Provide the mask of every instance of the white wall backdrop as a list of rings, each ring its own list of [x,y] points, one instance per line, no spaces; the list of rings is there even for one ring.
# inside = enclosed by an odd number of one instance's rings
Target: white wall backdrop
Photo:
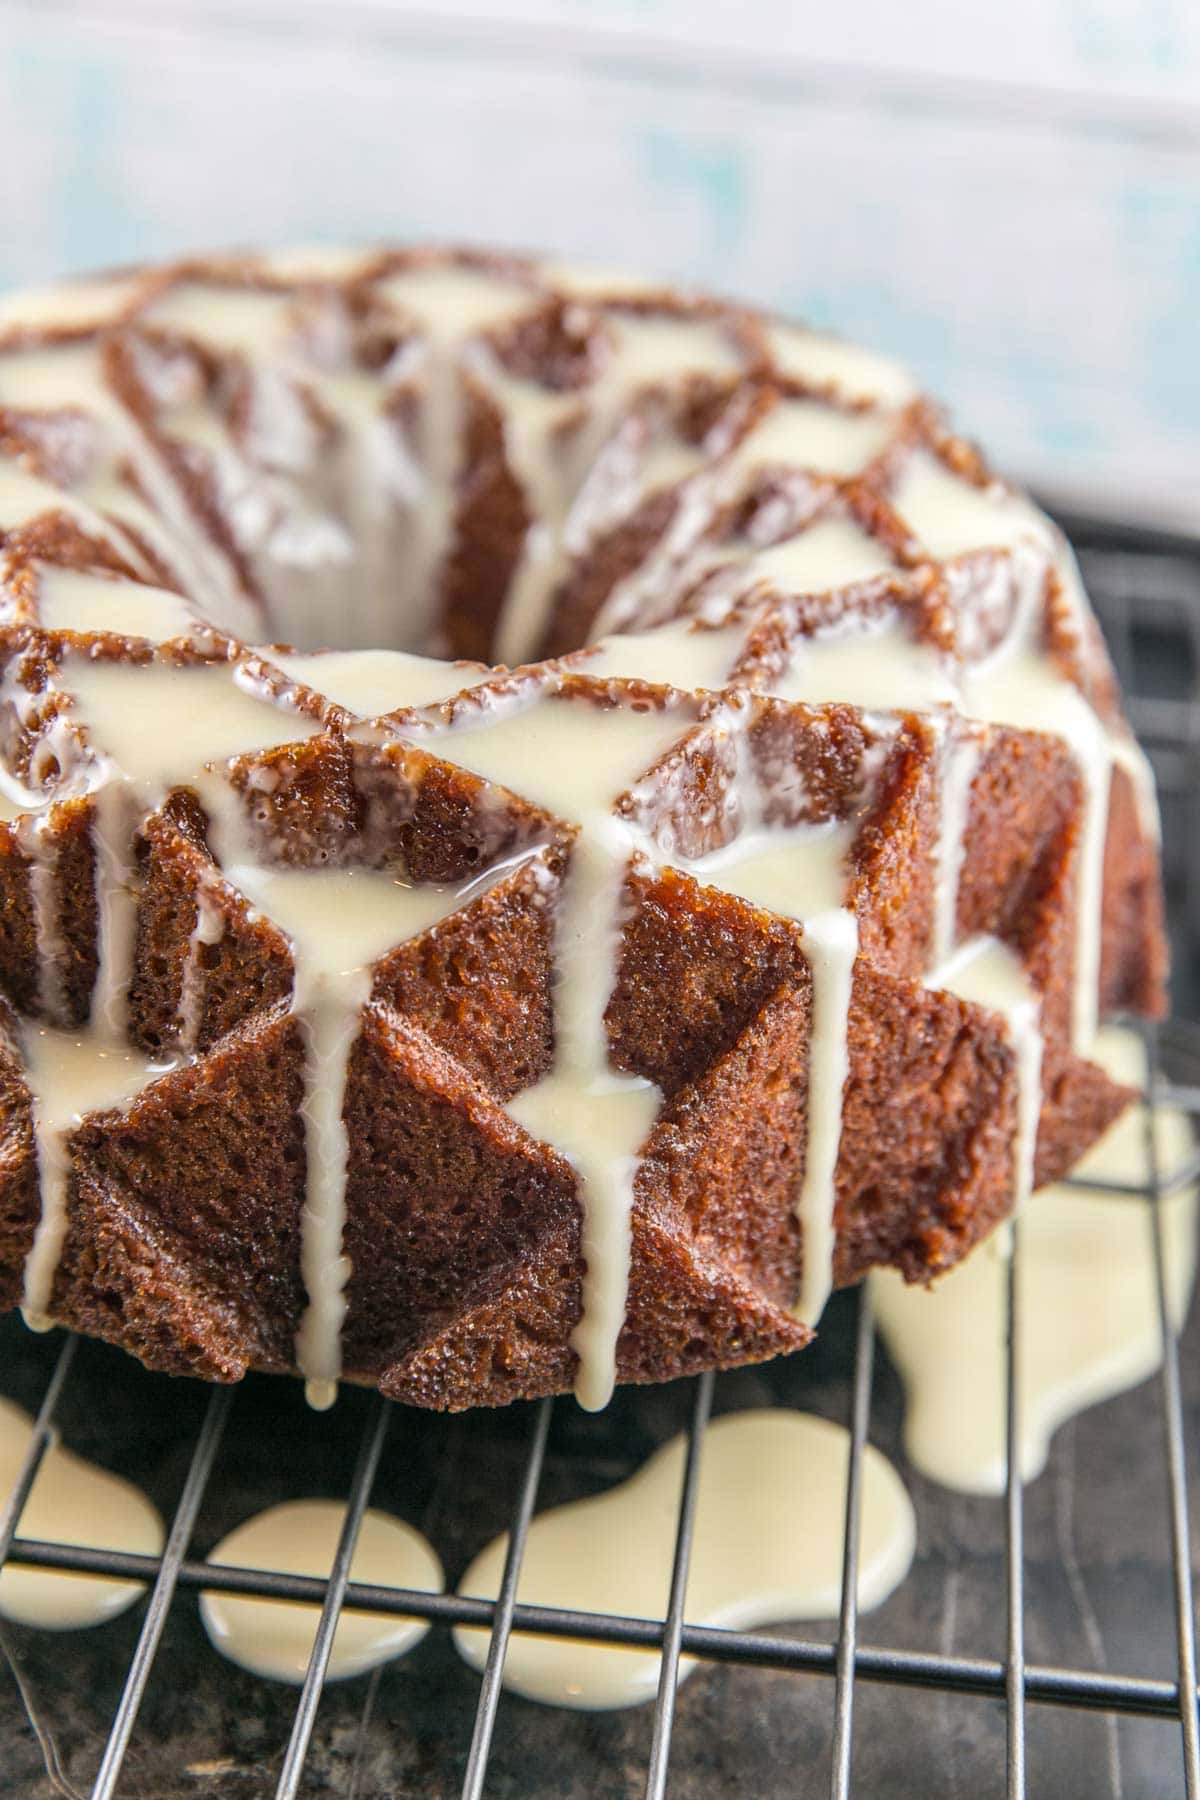
[[[1128,513],[1200,524],[1200,0],[813,0],[466,0],[443,6],[374,0],[0,0],[0,287],[186,247],[248,242],[428,235],[539,246],[706,282],[830,323],[905,357],[1009,467],[1047,487]]]

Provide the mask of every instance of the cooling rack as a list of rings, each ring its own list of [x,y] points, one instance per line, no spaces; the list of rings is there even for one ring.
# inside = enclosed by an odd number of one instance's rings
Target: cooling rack
[[[149,1598],[128,1626],[105,1691],[114,1695],[102,1752],[87,1774],[91,1796],[160,1796],[168,1787],[144,1748],[156,1731],[155,1696],[181,1658],[163,1647],[170,1630],[199,1633],[182,1615],[185,1595],[199,1589],[319,1604],[320,1620],[308,1669],[282,1740],[246,1769],[219,1757],[187,1765],[185,1790],[201,1794],[334,1792],[366,1800],[421,1794],[666,1794],[673,1778],[690,1793],[829,1794],[836,1800],[858,1793],[866,1731],[854,1732],[868,1695],[976,1697],[1004,1726],[980,1740],[988,1766],[972,1765],[971,1795],[1102,1792],[1083,1764],[1031,1754],[1033,1713],[1153,1722],[1154,1738],[1126,1770],[1138,1794],[1200,1796],[1200,1728],[1188,1487],[1187,1370],[1167,1310],[1160,1200],[1200,1174],[1195,1154],[1182,1168],[1158,1168],[1148,1115],[1162,1102],[1200,1114],[1200,1031],[1177,1024],[1145,1031],[1148,1183],[1118,1190],[1147,1212],[1163,1350],[1161,1370],[1137,1401],[1142,1427],[1129,1457],[1113,1439],[1114,1484],[1124,1475],[1156,1496],[1166,1582],[1150,1609],[1169,1603],[1170,1666],[1155,1671],[1084,1631],[1092,1656],[1050,1661],[1031,1654],[1026,1494],[1016,1474],[1021,1246],[1018,1228],[1008,1269],[1006,1385],[1008,1475],[994,1555],[981,1548],[984,1590],[1001,1632],[996,1654],[957,1654],[931,1625],[913,1647],[877,1642],[857,1618],[856,1581],[865,1443],[878,1435],[880,1370],[869,1292],[835,1298],[826,1346],[792,1362],[841,1359],[841,1413],[850,1433],[841,1607],[831,1634],[713,1629],[688,1622],[685,1597],[706,1424],[730,1377],[705,1376],[642,1398],[660,1433],[683,1415],[687,1445],[666,1607],[654,1617],[614,1617],[516,1601],[529,1525],[544,1490],[552,1423],[566,1441],[558,1463],[579,1464],[593,1488],[611,1476],[611,1432],[548,1401],[491,1418],[473,1439],[372,1397],[354,1396],[346,1425],[331,1432],[322,1481],[346,1497],[345,1525],[327,1578],[214,1566],[196,1552],[198,1520],[214,1500],[237,1511],[248,1436],[235,1423],[249,1400],[232,1391],[164,1384],[94,1345],[33,1343],[14,1325],[0,1340],[1,1370],[38,1409],[29,1450],[0,1512],[0,1562],[145,1581]],[[1200,543],[1073,516],[1067,523],[1122,677],[1133,721],[1154,762],[1162,795],[1177,997],[1195,994],[1200,842]],[[397,1776],[365,1770],[358,1755],[345,1784],[336,1782],[317,1731],[338,1617],[351,1608],[428,1620],[433,1627],[490,1626],[491,1642],[482,1680],[457,1669],[471,1702],[461,1745],[435,1740],[394,1705],[388,1731],[421,1739],[421,1755]],[[63,1412],[112,1408],[107,1430],[139,1431],[137,1381],[153,1391],[173,1508],[162,1556],[145,1557],[20,1536],[21,1510]],[[515,1631],[658,1651],[660,1681],[634,1763],[623,1739],[619,1764],[570,1786],[538,1753],[551,1714],[505,1695],[501,1676]],[[355,1583],[348,1577],[361,1518],[372,1499],[410,1514],[412,1495],[455,1486],[469,1457],[498,1449],[494,1488],[511,1540],[496,1601]],[[696,1715],[675,1733],[681,1657],[729,1670],[770,1672],[810,1708],[819,1694],[817,1752],[807,1764],[788,1740],[770,1774],[739,1782],[737,1737],[722,1761],[710,1741],[695,1745]],[[45,1764],[45,1793],[82,1793],[65,1771],[52,1733],[24,1688],[22,1657],[2,1643]],[[863,1794],[914,1794],[900,1713],[882,1726],[896,1748],[894,1767],[874,1756]],[[494,1759],[498,1721],[520,1707],[525,1764]],[[1114,1724],[1102,1767],[1111,1792],[1126,1792]],[[388,1492],[380,1493],[380,1469],[390,1451]],[[6,1785],[0,1760],[0,1795],[33,1791]],[[946,1728],[940,1714],[917,1731]],[[365,1682],[368,1711],[378,1683]]]

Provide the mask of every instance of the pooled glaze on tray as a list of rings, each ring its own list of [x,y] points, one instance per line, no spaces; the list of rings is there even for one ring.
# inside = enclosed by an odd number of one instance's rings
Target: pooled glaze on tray
[[[686,1607],[688,1623],[747,1629],[777,1621],[835,1617],[839,1608],[849,1436],[845,1429],[820,1417],[783,1410],[756,1410],[722,1416],[709,1425],[703,1445]],[[632,1478],[604,1493],[543,1512],[531,1524],[518,1591],[519,1601],[642,1618],[665,1617],[686,1445],[678,1436],[655,1453]],[[509,1642],[503,1682],[515,1692],[550,1704],[600,1710],[634,1705],[654,1697],[660,1658],[652,1652],[517,1634]],[[879,1605],[907,1575],[916,1545],[916,1522],[909,1497],[895,1468],[870,1445],[864,1463],[858,1596],[863,1610]],[[476,1557],[458,1585],[463,1595],[496,1596],[508,1539],[500,1536]],[[473,1667],[483,1667],[490,1636],[484,1631],[457,1627],[455,1645]],[[680,1680],[695,1670],[695,1660],[682,1659]]]
[[[1142,1199],[1059,1184],[1035,1193],[1021,1216],[1019,1273],[1021,1466],[1026,1481],[1042,1472],[1053,1432],[1068,1418],[1148,1377],[1161,1364],[1162,1346],[1148,1206]],[[914,1466],[932,1479],[969,1493],[1000,1493],[1005,1481],[1005,1347],[1007,1266],[1002,1236],[944,1277],[931,1292],[906,1286],[888,1270],[870,1276],[881,1334],[906,1388],[905,1449]],[[1185,1318],[1196,1269],[1197,1193],[1191,1186],[1168,1195],[1161,1201],[1169,1308],[1177,1329]],[[1148,1179],[1144,1112],[1135,1106],[1118,1121],[1078,1165],[1077,1179],[1142,1184]],[[1161,1106],[1156,1113],[1156,1156],[1163,1179],[1184,1165],[1195,1147],[1192,1126],[1184,1114]],[[1095,1053],[1115,1077],[1135,1086],[1144,1079],[1144,1052],[1136,1034],[1108,1027],[1099,1034]]]
[[[319,1605],[203,1591],[200,1602],[201,1617],[213,1647],[252,1674],[297,1685],[304,1680],[320,1615]],[[346,1511],[339,1501],[308,1499],[281,1503],[251,1517],[227,1534],[209,1553],[209,1562],[301,1575],[324,1576],[330,1572]],[[431,1544],[409,1524],[372,1508],[363,1517],[350,1568],[351,1581],[440,1592],[444,1584],[442,1566]],[[348,1609],[339,1617],[326,1679],[348,1679],[409,1652],[430,1629],[426,1621]]]
[[[44,1455],[19,1524],[21,1537],[155,1556],[163,1549],[164,1535],[161,1517],[147,1496],[129,1482],[85,1459],[54,1441]],[[142,1583],[13,1565],[0,1572],[0,1614],[20,1623],[52,1630],[78,1629],[105,1623],[130,1607],[145,1591]],[[17,1405],[0,1399],[0,1496],[11,1492],[32,1435],[32,1422]]]

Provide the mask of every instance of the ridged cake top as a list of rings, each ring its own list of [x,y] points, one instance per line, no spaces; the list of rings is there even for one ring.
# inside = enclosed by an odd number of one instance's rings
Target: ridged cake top
[[[739,306],[523,258],[443,252],[314,252],[190,263],[75,284],[0,305],[0,528],[4,535],[3,817],[30,873],[40,963],[19,1032],[34,1104],[43,1211],[24,1274],[27,1317],[47,1320],[69,1211],[67,1137],[76,1119],[115,1106],[216,1048],[204,970],[236,918],[283,940],[306,1046],[304,1292],[296,1362],[324,1401],[342,1369],[348,1068],[392,953],[514,884],[553,920],[553,1050],[549,1066],[500,1099],[516,1130],[552,1147],[574,1170],[586,1258],[577,1391],[592,1406],[610,1392],[625,1311],[637,1166],[663,1108],[661,1084],[623,1062],[614,1013],[632,878],[667,871],[799,926],[812,983],[805,1154],[795,1193],[804,1251],[799,1317],[814,1323],[832,1281],[834,1193],[856,954],[1005,1013],[1024,1084],[1013,1149],[1014,1189],[1029,1185],[1038,1113],[1044,975],[1028,947],[959,938],[959,892],[973,783],[997,727],[1055,734],[1079,785],[1070,942],[1070,1041],[1085,1055],[1097,1024],[1106,825],[1113,764],[1132,780],[1150,832],[1154,807],[1069,550],[1032,502],[1000,483],[890,361]],[[138,913],[138,846],[164,817],[179,828],[182,789],[203,809],[181,827],[192,846],[195,920],[171,1021],[149,1034],[135,1007],[146,935]],[[95,866],[91,952],[71,942],[53,877],[72,806],[86,805]],[[904,840],[896,796],[908,780],[927,782],[939,822],[933,841]],[[457,797],[439,816],[440,855],[413,840],[412,818],[439,785]],[[883,894],[902,864],[914,923],[900,929]]]

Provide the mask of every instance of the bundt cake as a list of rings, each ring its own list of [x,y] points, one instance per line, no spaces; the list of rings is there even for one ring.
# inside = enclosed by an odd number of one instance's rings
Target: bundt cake
[[[806,1343],[829,1291],[884,1263],[921,1282],[959,1259],[1035,1184],[1061,1175],[1129,1098],[1087,1055],[1100,1014],[1161,1010],[1165,975],[1153,793],[1068,547],[1032,503],[1002,484],[891,362],[736,305],[515,256],[408,250],[231,257],[121,273],[7,301],[0,310],[1,758],[0,1304],[123,1345],[152,1367],[231,1382],[250,1369],[301,1373],[319,1406],[345,1377],[414,1404],[453,1409],[569,1390],[598,1407],[614,1385],[763,1359]]]

